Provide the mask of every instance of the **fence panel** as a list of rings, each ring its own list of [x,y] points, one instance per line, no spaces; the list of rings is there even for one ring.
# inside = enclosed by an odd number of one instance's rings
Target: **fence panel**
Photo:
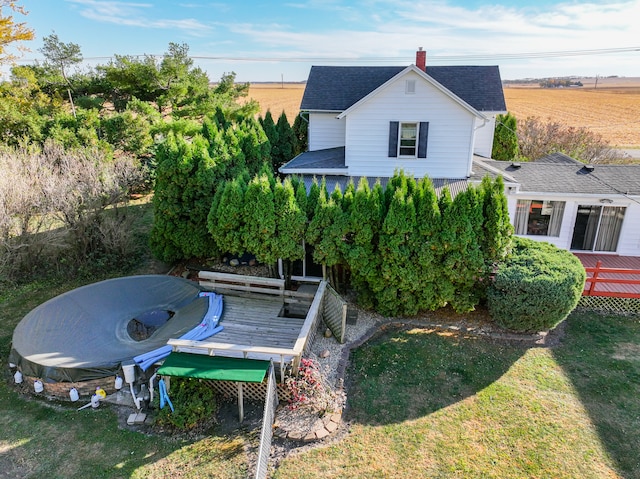
[[[273,363],[269,369],[266,394],[260,445],[258,455],[255,478],[258,479],[266,479],[268,476],[268,469],[273,433],[273,426],[275,418],[275,412],[279,401],[276,384],[276,380]]]
[[[346,325],[347,309],[347,304],[330,285],[328,286],[324,296],[323,309],[323,317],[324,321],[335,337],[340,343],[344,343]]]

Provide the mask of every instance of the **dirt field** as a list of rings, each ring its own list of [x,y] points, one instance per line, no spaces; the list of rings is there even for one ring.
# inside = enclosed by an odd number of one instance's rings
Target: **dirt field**
[[[578,88],[552,89],[506,87],[504,91],[508,110],[519,119],[535,116],[544,120],[551,119],[575,127],[585,127],[594,132],[599,134],[613,146],[624,147],[640,147],[640,84],[635,86],[599,86],[595,89],[589,86]]]
[[[603,136],[612,146],[640,148],[640,78],[606,78],[599,79],[597,88],[594,88],[595,79],[584,79],[582,88],[544,89],[535,87],[507,86],[504,91],[508,110],[521,120],[534,115],[544,120],[550,118],[575,127],[585,127]],[[260,103],[263,115],[269,108],[276,119],[284,109],[291,123],[297,114],[304,90],[304,84],[283,84],[255,84],[251,86],[249,96]]]
[[[271,111],[275,122],[284,109],[290,123],[292,123],[298,113],[304,90],[305,84],[296,83],[286,84],[267,83],[265,84],[252,84],[249,91],[249,97],[258,101],[261,107],[261,114],[263,117],[267,110]]]

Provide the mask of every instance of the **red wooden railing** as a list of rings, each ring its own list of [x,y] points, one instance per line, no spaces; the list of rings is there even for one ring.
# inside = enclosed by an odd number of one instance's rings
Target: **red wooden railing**
[[[628,298],[640,298],[640,279],[635,279],[640,277],[640,270],[619,268],[606,268],[602,267],[602,262],[598,260],[595,267],[585,267],[586,273],[592,273],[592,277],[587,277],[583,296],[602,296]],[[599,274],[612,274],[630,276],[632,278],[608,277],[603,277]],[[605,286],[606,290],[595,291],[598,284],[609,285],[621,285],[619,286]]]

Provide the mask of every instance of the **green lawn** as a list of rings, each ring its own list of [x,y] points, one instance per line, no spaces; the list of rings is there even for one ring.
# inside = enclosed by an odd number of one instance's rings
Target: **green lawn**
[[[518,345],[417,329],[388,332],[353,353],[348,381],[350,433],[328,446],[293,455],[282,462],[274,478],[388,477],[603,478],[640,478],[640,318],[574,313],[568,320],[565,339],[556,348],[528,348]],[[53,296],[89,281],[55,281],[51,280],[0,290],[0,362],[4,379],[0,384],[0,476],[32,478],[171,478],[206,477],[228,478],[247,477],[246,445],[255,446],[255,438],[242,431],[229,435],[214,435],[200,440],[173,439],[165,436],[151,436],[118,428],[115,414],[107,408],[79,411],[69,406],[21,397],[13,387],[6,360],[13,328],[30,309]]]
[[[554,349],[530,348],[470,337],[444,335],[418,329],[389,333],[370,342],[354,354],[350,373],[349,418],[351,422],[350,433],[343,441],[286,459],[274,476],[280,478],[418,477],[511,478],[640,478],[640,322],[638,317],[608,317],[586,313],[574,313],[568,321],[565,340]]]

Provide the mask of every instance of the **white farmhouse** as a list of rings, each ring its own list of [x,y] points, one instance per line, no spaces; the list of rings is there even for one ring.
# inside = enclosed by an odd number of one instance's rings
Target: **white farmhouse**
[[[564,155],[556,154],[528,163],[499,162],[490,159],[496,116],[507,111],[498,66],[426,66],[426,53],[421,49],[416,53],[416,63],[407,67],[315,66],[311,68],[301,105],[301,114],[308,118],[308,151],[299,155],[280,168],[280,173],[301,175],[309,186],[314,177],[324,177],[330,191],[338,184],[343,190],[350,178],[356,184],[363,175],[372,183],[379,179],[384,187],[397,169],[418,178],[429,176],[438,190],[446,184],[454,195],[472,183],[478,183],[486,175],[504,177],[511,218],[516,234],[550,242],[562,248],[578,251],[606,252],[640,257],[640,165],[607,165],[587,166]]]

